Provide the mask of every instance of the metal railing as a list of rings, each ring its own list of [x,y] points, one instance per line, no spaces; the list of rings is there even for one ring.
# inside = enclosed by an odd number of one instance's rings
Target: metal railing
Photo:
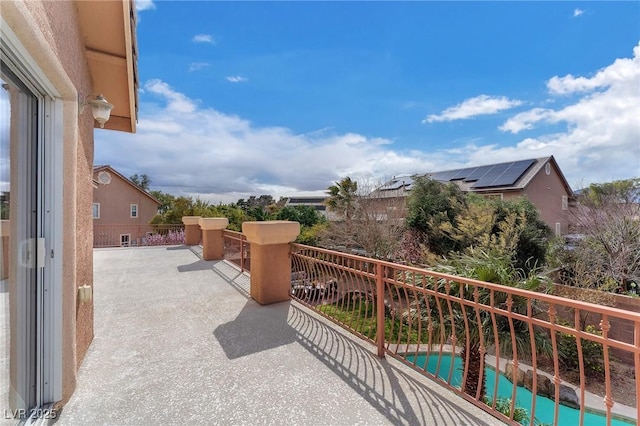
[[[236,264],[242,271],[250,271],[250,245],[243,234],[240,232],[224,229],[223,231],[224,247],[224,259]]]
[[[583,424],[591,422],[592,410],[601,410],[599,424],[610,424],[614,418],[638,419],[640,415],[637,398],[640,393],[640,378],[635,377],[636,408],[622,407],[614,401],[612,350],[629,355],[635,372],[640,372],[640,314],[537,292],[448,275],[418,268],[292,243],[292,297],[377,346],[379,356],[389,354],[416,369],[504,421],[516,424]],[[595,374],[605,385],[598,406],[586,401],[587,379]],[[610,328],[614,320],[617,325],[633,329],[633,342],[613,337]],[[528,404],[523,402],[526,392],[520,388],[531,390]],[[574,411],[567,411],[564,405],[574,405]]]
[[[120,224],[94,224],[93,229],[93,248],[108,247],[127,247],[144,246],[175,245],[184,244],[185,240],[184,235],[184,224],[140,224],[136,225]]]

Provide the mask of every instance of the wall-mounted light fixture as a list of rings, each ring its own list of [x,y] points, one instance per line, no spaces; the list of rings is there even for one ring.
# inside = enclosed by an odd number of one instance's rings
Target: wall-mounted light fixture
[[[85,105],[90,105],[92,110],[93,118],[100,124],[100,128],[104,128],[104,123],[108,121],[110,117],[110,113],[114,106],[107,101],[101,93],[93,99],[84,101],[80,100],[80,112],[82,112]]]

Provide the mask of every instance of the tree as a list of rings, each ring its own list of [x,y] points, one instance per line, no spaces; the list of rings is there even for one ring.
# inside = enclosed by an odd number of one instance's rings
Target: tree
[[[465,195],[455,183],[446,184],[422,176],[415,179],[408,201],[408,212],[406,221],[408,226],[419,231],[425,235],[426,244],[430,251],[442,256],[452,251],[457,251],[461,248],[461,244],[441,229],[441,224],[447,222],[456,228],[458,215],[466,206]]]
[[[330,247],[343,246],[348,249],[362,251],[368,256],[383,259],[394,258],[405,227],[404,222],[401,218],[404,210],[404,204],[403,200],[397,200],[397,206],[389,203],[380,203],[378,198],[371,194],[376,186],[366,182],[362,185],[348,177],[327,188],[329,197],[326,203],[330,211],[336,212],[342,220],[330,222],[321,237],[321,244]]]
[[[260,208],[267,211],[267,207],[276,204],[272,196],[267,194],[263,194],[258,197],[254,196],[255,195],[250,196],[248,200],[243,199],[239,199],[236,204],[239,207],[245,211],[249,212],[248,211],[255,208]]]
[[[256,206],[251,208],[247,211],[248,216],[250,216],[253,220],[258,221],[266,221],[270,220],[270,216],[268,212],[264,207],[260,206]]]
[[[458,242],[460,250],[479,249],[510,258],[516,269],[521,269],[526,273],[531,269],[541,266],[545,263],[550,230],[544,221],[540,219],[537,209],[529,200],[523,197],[505,201],[494,199],[489,199],[473,194],[468,194],[466,202],[466,208],[462,209],[457,216],[455,225],[449,222],[443,222],[439,227],[452,238]]]
[[[240,208],[232,204],[228,205],[220,204],[212,208],[212,217],[226,217],[229,221],[228,229],[235,231],[242,232],[242,222],[250,220],[247,214]]]
[[[347,221],[350,221],[356,208],[358,186],[357,182],[348,177],[344,177],[340,182],[335,182],[335,184],[328,187],[327,193],[330,197],[326,200],[326,204],[330,210],[336,213],[339,217],[343,218]]]
[[[294,206],[286,206],[279,211],[275,217],[278,220],[286,220],[299,222],[302,227],[311,227],[317,224],[326,222],[326,220],[313,206],[303,205],[298,205]]]
[[[569,265],[569,269],[576,271],[586,268],[590,272],[585,275],[595,278],[594,287],[606,289],[611,287],[617,291],[629,292],[640,284],[640,178],[600,184],[593,184],[581,192],[578,201],[578,205],[573,214],[576,230],[585,237],[579,244],[574,259],[573,265]],[[588,263],[583,262],[588,259]]]
[[[319,235],[325,231],[327,225],[326,218],[319,213],[313,206],[303,205],[298,205],[294,206],[287,206],[282,208],[275,217],[278,220],[287,220],[299,222],[301,226],[301,233],[295,241],[299,243],[309,245],[318,245],[319,241]]]
[[[479,394],[479,400],[483,401],[486,391],[484,374],[480,382],[480,373],[484,355],[497,339],[498,345],[494,349],[496,354],[509,359],[516,351],[520,360],[531,355],[531,338],[535,341],[537,353],[549,356],[551,352],[550,338],[547,333],[535,329],[532,337],[527,322],[491,313],[489,309],[476,309],[454,301],[442,300],[442,306],[431,306],[432,315],[437,315],[442,312],[445,316],[445,321],[435,318],[437,338],[448,338],[454,336],[462,347],[461,358],[465,364],[467,373],[462,391],[474,398]],[[547,279],[541,276],[538,269],[533,269],[527,274],[515,268],[510,257],[474,250],[466,254],[453,255],[447,262],[435,268],[440,272],[533,291],[547,288]],[[516,296],[508,297],[506,293],[477,288],[478,306],[491,306],[526,316],[529,308],[527,298]],[[439,293],[460,295],[467,300],[476,300],[476,287],[438,279]],[[531,308],[534,316],[541,314],[542,310],[533,300]],[[443,287],[448,285],[452,287],[448,290]],[[498,335],[494,335],[494,324]]]
[[[158,190],[153,190],[155,191],[150,191],[150,195],[151,195],[162,203],[158,208],[158,213],[163,214],[167,212],[171,207],[175,199],[175,196]]]
[[[532,202],[523,196],[506,201],[498,200],[492,200],[496,214],[496,223],[494,226],[494,231],[500,231],[500,225],[510,214],[516,216],[516,221],[514,224],[517,230],[516,235],[517,239],[512,257],[512,261],[516,269],[524,270],[526,273],[545,264],[548,245],[551,235],[551,231],[547,224],[540,218],[538,210]]]
[[[149,193],[149,187],[151,183],[151,180],[148,175],[144,174],[139,175],[137,174],[133,174],[129,179],[144,191]]]

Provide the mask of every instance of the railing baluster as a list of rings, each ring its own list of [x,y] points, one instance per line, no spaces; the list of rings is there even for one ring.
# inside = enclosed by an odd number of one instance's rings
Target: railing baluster
[[[588,407],[585,403],[586,343],[602,345],[604,354],[603,364],[606,381],[606,392],[603,416],[609,425],[614,414],[613,385],[608,355],[614,350],[631,354],[636,371],[640,371],[640,314],[609,307],[568,299],[553,295],[453,276],[424,269],[324,249],[292,244],[293,273],[304,271],[308,278],[317,271],[320,275],[316,279],[320,285],[331,277],[337,280],[338,295],[334,298],[324,297],[312,304],[300,297],[300,292],[292,291],[292,296],[323,315],[371,342],[381,358],[387,353],[451,389],[505,421],[514,421],[524,407],[516,406],[520,389],[515,382],[506,395],[498,392],[498,376],[490,382],[497,387],[487,395],[486,405],[480,397],[480,388],[473,389],[472,395],[465,395],[461,387],[468,379],[469,358],[462,360],[463,371],[453,367],[460,346],[465,347],[468,358],[471,338],[478,339],[480,356],[479,380],[492,367],[496,373],[501,373],[503,364],[511,368],[514,382],[524,374],[518,366],[530,368],[527,386],[534,390],[553,384],[553,388],[549,387],[554,409],[538,413],[536,399],[532,398],[527,424],[535,425],[539,422],[557,424],[564,421],[560,413],[560,387],[567,370],[559,365],[559,345],[575,335],[579,378],[579,423],[585,422]],[[580,312],[593,312],[603,319],[603,334],[599,335],[582,329],[579,322]],[[633,342],[612,338],[609,328],[614,320],[633,323]],[[541,356],[536,340],[544,333],[550,333],[551,355],[545,363],[538,363]],[[565,325],[568,311],[573,309],[575,314],[574,325]],[[375,318],[364,304],[375,299]],[[391,340],[385,338],[385,324],[389,322]],[[495,362],[484,361],[486,353],[495,356]],[[637,396],[640,392],[640,378],[636,378],[635,389]],[[385,297],[389,298],[390,310],[385,312]],[[363,296],[359,305],[355,300],[355,293]],[[517,351],[531,349],[527,357]],[[367,331],[375,326],[375,338]],[[529,343],[520,334],[527,332]],[[512,353],[500,347],[512,347]],[[446,363],[447,356],[451,356],[451,364]],[[462,377],[452,378],[454,371]],[[545,373],[545,366],[552,365]],[[433,357],[433,365],[427,362]]]
[[[377,341],[378,357],[385,357],[385,350],[384,346],[385,340],[385,326],[384,303],[384,287],[383,274],[384,269],[381,262],[376,262],[376,286],[377,296],[376,298],[377,304],[376,308],[377,316],[376,324],[377,328],[376,333]]]

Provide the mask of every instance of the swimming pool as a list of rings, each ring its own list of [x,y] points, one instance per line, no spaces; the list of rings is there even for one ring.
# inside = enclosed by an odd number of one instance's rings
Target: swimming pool
[[[451,366],[451,354],[443,354],[440,360],[440,367],[437,372],[438,354],[432,354],[428,357],[424,354],[412,355],[414,354],[405,355],[405,359],[423,368],[427,362],[426,370],[447,382]],[[537,395],[535,417],[540,423],[553,424],[554,418],[555,402],[549,398]],[[559,405],[558,425],[579,425],[580,411],[564,405]],[[516,405],[525,409],[530,413],[533,393],[524,387],[517,387],[516,396]],[[497,394],[499,398],[512,398],[513,384],[501,373],[498,379],[498,390]],[[584,417],[584,426],[595,426],[606,425],[606,418],[604,414],[585,412]],[[454,361],[451,385],[460,388],[462,383],[462,359],[456,355]],[[493,398],[495,379],[495,371],[487,366],[485,370],[486,384],[486,393],[488,398]],[[612,419],[611,426],[624,426],[635,425],[635,422],[628,422],[618,419]]]

